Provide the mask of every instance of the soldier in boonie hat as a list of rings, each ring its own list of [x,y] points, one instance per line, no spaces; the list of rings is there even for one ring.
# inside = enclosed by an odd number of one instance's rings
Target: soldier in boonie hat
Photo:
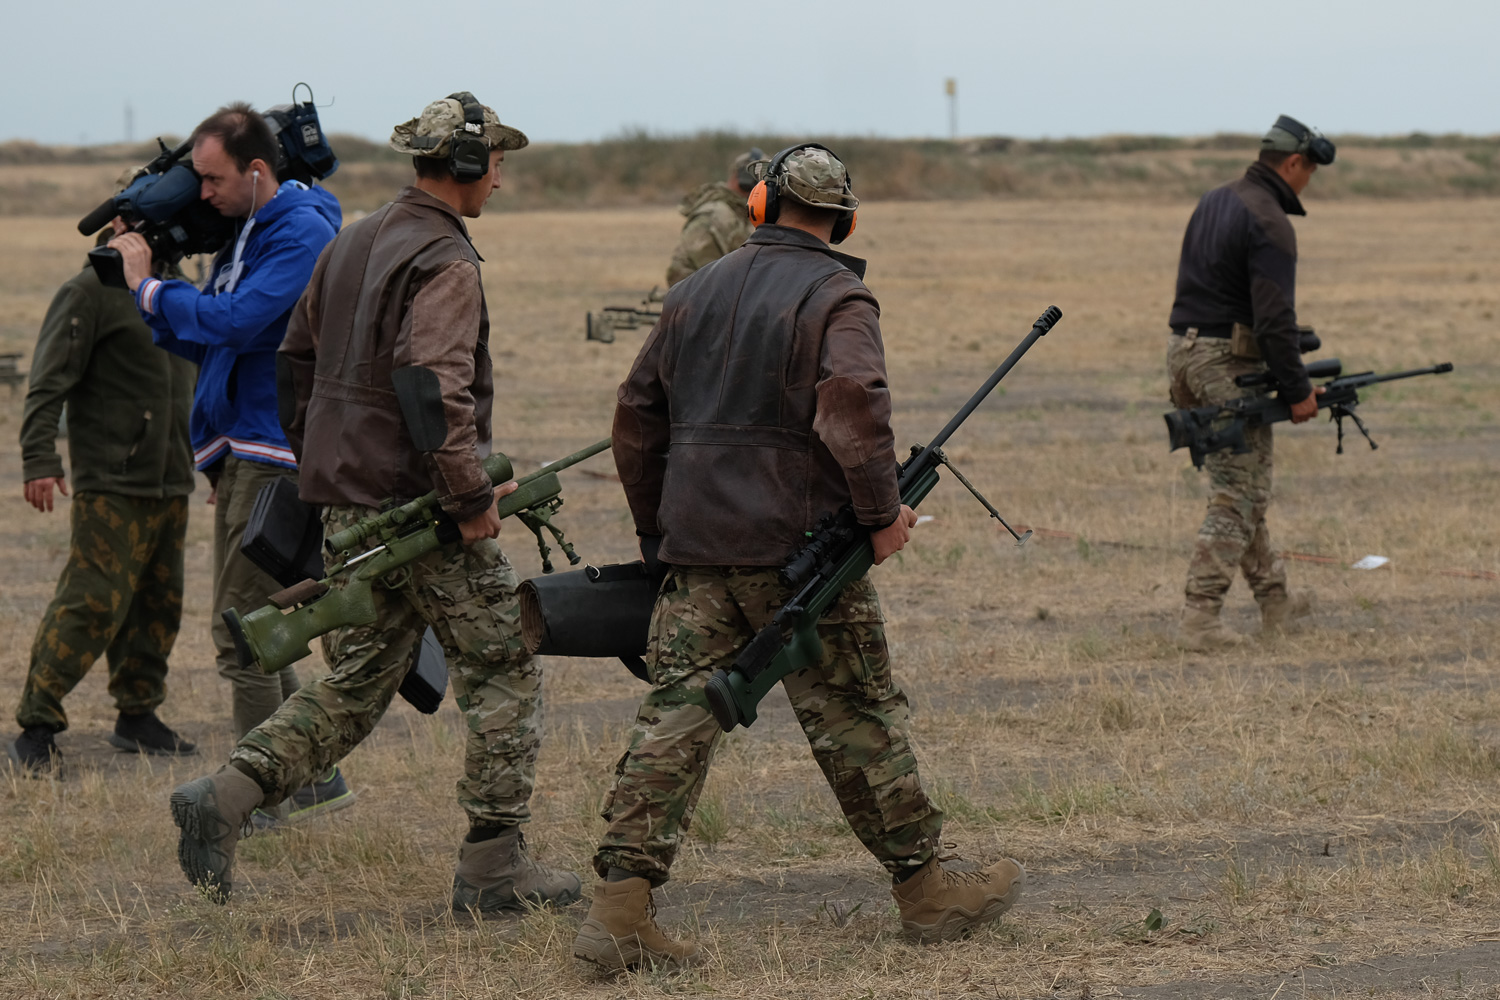
[[[493,109],[479,103],[470,92],[461,91],[426,105],[421,115],[395,127],[389,141],[390,148],[412,156],[444,157],[449,155],[455,136],[473,135],[483,140],[489,149],[518,150],[530,144],[527,136],[519,130],[503,124]]]

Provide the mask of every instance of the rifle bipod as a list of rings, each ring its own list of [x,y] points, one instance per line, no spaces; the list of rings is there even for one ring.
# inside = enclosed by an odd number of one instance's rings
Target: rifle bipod
[[[949,459],[940,448],[934,450],[934,456],[940,464],[949,469],[958,480],[1015,539],[1018,547],[1023,546],[1033,535],[1033,531],[1029,528],[1024,535],[1019,535],[1005,520],[996,509],[977,489]],[[912,451],[913,457],[922,451],[921,446],[913,446]]]
[[[1337,435],[1337,441],[1336,454],[1343,455],[1343,441],[1345,435],[1343,421],[1346,417],[1353,421],[1359,431],[1369,443],[1371,450],[1377,450],[1378,446],[1369,433],[1365,425],[1352,406],[1336,405],[1330,408],[1330,419],[1336,423]]]
[[[516,516],[536,537],[540,557],[544,574],[551,574],[555,568],[550,560],[551,549],[546,541],[544,531],[552,536],[571,565],[576,565],[581,561],[581,557],[577,555],[572,544],[565,539],[563,532],[552,523],[551,517],[562,504],[562,497],[555,497],[544,503],[520,512]]]

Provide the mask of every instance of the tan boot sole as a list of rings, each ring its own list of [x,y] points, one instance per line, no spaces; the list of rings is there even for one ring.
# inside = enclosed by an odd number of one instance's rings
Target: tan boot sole
[[[975,914],[962,907],[952,907],[942,913],[935,922],[930,923],[902,920],[903,929],[908,937],[916,943],[925,944],[949,940],[959,937],[974,928],[997,920],[1017,902],[1023,893],[1024,870],[1004,896],[990,900]]]
[[[1193,635],[1179,635],[1178,640],[1179,647],[1185,650],[1195,652],[1206,652],[1214,650],[1237,648],[1245,644],[1245,638],[1226,630],[1225,632]]]
[[[604,971],[621,971],[642,967],[685,967],[694,963],[700,953],[696,950],[680,958],[664,952],[654,952],[642,947],[638,935],[631,935],[629,939],[617,939],[600,928],[596,929],[585,924],[580,930],[573,945],[574,958],[596,965]]]

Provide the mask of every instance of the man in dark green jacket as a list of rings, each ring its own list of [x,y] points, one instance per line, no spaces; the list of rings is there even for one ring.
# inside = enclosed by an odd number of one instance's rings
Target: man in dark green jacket
[[[20,436],[25,496],[39,512],[53,511],[55,493],[68,494],[68,484],[55,445],[65,404],[73,485],[71,548],[55,592],[36,633],[25,688],[15,717],[23,732],[8,748],[11,759],[34,775],[54,771],[62,761],[53,737],[68,725],[61,701],[101,656],[108,660],[109,688],[120,713],[109,742],[122,750],[184,755],[196,749],[155,717],[165,697],[166,663],[178,631],[182,607],[187,498],[194,485],[188,422],[195,378],[193,364],[157,349],[128,292],[105,287],[87,266],[59,289],[44,320],[33,359]]]

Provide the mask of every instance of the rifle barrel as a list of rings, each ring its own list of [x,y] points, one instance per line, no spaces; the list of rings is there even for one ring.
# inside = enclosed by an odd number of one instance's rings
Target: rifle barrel
[[[927,464],[933,451],[940,449],[1040,337],[1044,336],[1062,317],[1062,311],[1054,305],[1049,307],[1035,322],[1031,331],[980,388],[923,450],[919,455],[908,463],[906,469],[919,470]],[[901,487],[907,486],[903,472]]]
[[[1385,374],[1363,373],[1334,380],[1330,385],[1344,384],[1358,387],[1425,375],[1446,373],[1453,371],[1453,364],[1445,362],[1434,366]]]

